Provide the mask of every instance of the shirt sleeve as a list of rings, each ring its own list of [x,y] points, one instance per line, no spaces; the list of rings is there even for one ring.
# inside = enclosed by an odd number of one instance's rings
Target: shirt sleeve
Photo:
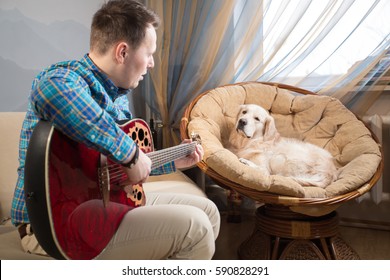
[[[152,176],[159,175],[168,174],[176,171],[176,168],[174,162],[171,162],[159,167],[152,170],[150,175]]]
[[[108,156],[113,160],[119,163],[124,161],[129,158],[135,146],[134,141],[121,130],[116,124],[114,119],[104,110],[99,105],[92,97],[88,85],[76,74],[63,69],[56,69],[55,71],[48,73],[46,77],[40,80],[38,84],[34,85],[30,96],[32,105],[35,112],[39,118],[49,121],[58,129],[74,140],[81,142],[91,147]]]
[[[113,111],[115,111],[115,120],[118,121],[128,120],[133,118],[129,108],[129,101],[126,95],[122,95],[117,98],[116,99],[113,104]]]

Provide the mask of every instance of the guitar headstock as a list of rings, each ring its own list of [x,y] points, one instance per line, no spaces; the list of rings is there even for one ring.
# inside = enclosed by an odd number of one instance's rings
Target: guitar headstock
[[[200,134],[194,133],[196,132],[191,132],[190,136],[192,141],[197,142],[199,144],[201,144],[201,139],[199,135]]]

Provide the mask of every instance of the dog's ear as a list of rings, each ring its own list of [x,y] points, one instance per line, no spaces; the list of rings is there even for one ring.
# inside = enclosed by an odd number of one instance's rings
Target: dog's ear
[[[280,136],[276,129],[274,118],[270,116],[267,116],[264,127],[264,133],[263,140],[266,141],[277,140]]]

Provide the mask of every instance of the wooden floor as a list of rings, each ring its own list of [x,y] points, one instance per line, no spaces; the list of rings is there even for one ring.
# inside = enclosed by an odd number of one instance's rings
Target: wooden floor
[[[216,203],[221,213],[221,227],[219,236],[216,241],[216,251],[213,259],[218,260],[232,260],[239,259],[237,252],[240,244],[250,236],[254,228],[255,219],[254,210],[260,205],[254,205],[252,201],[243,200],[244,204],[247,204],[251,210],[244,212],[242,216],[242,223],[227,223],[227,212],[226,191],[217,185],[213,184],[206,184],[205,190],[208,197]],[[362,260],[390,260],[390,231],[348,226],[339,226],[339,232],[344,241],[353,248]]]
[[[339,226],[341,237],[357,252],[361,259],[366,260],[390,260],[390,231],[377,230],[353,227]],[[216,252],[213,259],[220,260],[230,260],[238,259],[237,252],[239,246],[252,232],[254,225],[254,215],[242,215],[242,223],[230,223],[226,222],[227,214],[221,214],[221,230],[218,238],[216,242]]]

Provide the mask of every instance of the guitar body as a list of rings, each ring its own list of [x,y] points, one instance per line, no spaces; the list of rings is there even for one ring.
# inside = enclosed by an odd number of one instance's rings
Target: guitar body
[[[127,179],[126,174],[122,172],[120,165],[114,163],[98,152],[81,143],[74,141],[55,129],[48,122],[40,121],[35,128],[28,147],[25,170],[25,184],[26,204],[31,224],[38,241],[44,250],[53,257],[59,259],[93,259],[104,249],[115,233],[124,216],[128,211],[145,203],[145,196],[141,185],[125,186],[121,183]],[[135,119],[119,127],[136,141],[142,151],[146,153],[153,151],[153,143],[149,127],[143,120]]]

